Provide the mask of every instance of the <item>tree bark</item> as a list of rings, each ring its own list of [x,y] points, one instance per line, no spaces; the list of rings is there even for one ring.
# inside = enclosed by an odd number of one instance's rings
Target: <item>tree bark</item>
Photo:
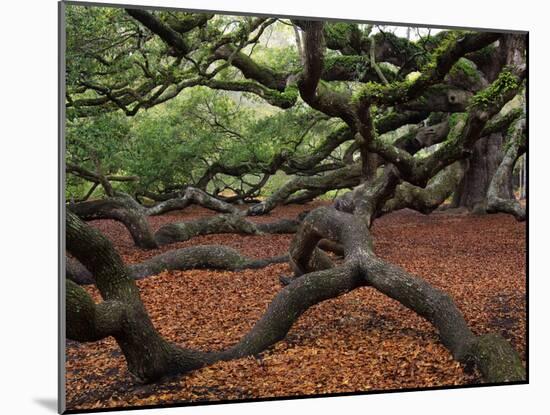
[[[201,235],[230,233],[256,235],[264,233],[295,233],[300,221],[294,220],[284,219],[274,222],[256,224],[248,220],[242,215],[221,214],[216,216],[204,218],[186,222],[168,224],[160,228],[155,234],[155,240],[161,245],[185,241],[193,237]]]
[[[402,183],[396,188],[394,196],[388,200],[380,211],[380,215],[386,214],[404,208],[409,208],[424,214],[428,214],[437,208],[452,196],[464,175],[464,167],[462,162],[456,162],[440,172],[432,178],[425,188],[418,187],[406,182]]]
[[[291,248],[291,259],[306,273],[298,276],[278,293],[263,316],[236,346],[219,352],[203,352],[181,348],[163,339],[154,328],[140,298],[133,280],[109,241],[96,230],[88,227],[69,211],[67,215],[67,248],[94,276],[104,302],[96,305],[85,291],[72,282],[67,283],[67,332],[69,338],[80,341],[94,341],[112,334],[123,351],[130,372],[140,381],[150,382],[171,374],[184,373],[219,360],[228,360],[258,353],[284,338],[296,319],[311,306],[325,300],[342,294],[362,285],[369,285],[397,300],[431,322],[438,329],[442,342],[458,361],[475,363],[489,383],[525,380],[525,374],[517,353],[497,335],[475,337],[468,328],[462,316],[450,298],[424,281],[377,258],[371,250],[369,230],[365,222],[352,215],[329,208],[319,208],[310,213],[303,222]],[[310,272],[311,258],[317,250],[316,245],[323,238],[339,241],[344,246],[345,260],[343,265]]]
[[[69,204],[66,208],[84,220],[111,219],[123,223],[130,233],[136,245],[141,248],[148,249],[154,249],[159,247],[149,226],[147,219],[143,212],[137,203],[133,204],[129,202],[128,198],[119,196],[114,197],[101,200],[90,201],[74,204]]]
[[[361,174],[361,167],[359,163],[354,164],[338,169],[321,176],[305,177],[298,176],[290,180],[270,196],[264,201],[249,208],[247,214],[250,215],[259,215],[266,214],[285,201],[292,195],[301,190],[305,190],[317,192],[325,192],[329,190],[352,187],[359,183]]]
[[[169,270],[206,269],[216,269],[232,271],[237,271],[247,269],[257,269],[265,267],[272,264],[288,262],[288,255],[283,255],[275,257],[262,259],[251,259],[241,255],[239,252],[229,247],[217,245],[198,245],[192,247],[177,249],[156,256],[138,264],[129,265],[130,274],[133,279],[140,279]]]
[[[198,269],[215,269],[233,271],[238,271],[246,269],[259,269],[274,264],[288,262],[288,254],[268,258],[258,259],[247,258],[232,248],[219,245],[198,245],[190,247],[173,250],[157,255],[140,263],[132,264],[128,266],[129,275],[132,279],[137,280],[158,274],[164,271]],[[66,277],[78,285],[95,284],[94,276],[76,259],[67,256]]]
[[[503,158],[503,137],[501,133],[495,133],[481,139],[474,145],[472,154],[468,159],[466,170],[463,178],[458,186],[452,202],[453,207],[464,207],[470,210],[483,211],[486,209],[486,197],[490,182]],[[505,183],[503,189],[510,198],[512,194],[511,176],[509,182]]]
[[[421,279],[411,275],[405,271],[376,257],[371,248],[368,224],[368,220],[360,219],[355,215],[338,211],[332,208],[318,208],[305,219],[290,251],[292,261],[302,264],[301,272],[311,271],[302,265],[309,263],[308,257],[314,253],[317,242],[323,238],[334,240],[344,244],[345,264],[363,276],[367,284],[401,303],[433,324],[438,331],[442,342],[451,352],[456,360],[466,364],[476,364],[487,382],[504,382],[525,380],[525,371],[518,355],[508,343],[498,335],[475,336],[468,327],[462,315],[450,297]]]
[[[526,220],[526,211],[525,207],[521,205],[514,195],[509,193],[508,184],[510,183],[514,166],[519,157],[526,151],[526,139],[525,135],[526,127],[526,122],[525,118],[520,118],[514,125],[507,143],[507,149],[501,163],[495,173],[491,181],[487,194],[487,211],[490,213],[502,212],[512,214],[518,221],[522,221]]]
[[[66,256],[66,275],[67,279],[72,281],[80,285],[92,284],[96,281],[90,271],[77,260],[74,258]]]
[[[171,374],[180,373],[200,367],[203,363],[205,353],[182,349],[162,338],[155,329],[140,298],[138,289],[111,243],[98,231],[86,225],[72,212],[68,210],[66,220],[66,243],[68,251],[73,255],[94,275],[97,287],[104,301],[97,306],[82,288],[73,283],[67,283],[67,338],[79,341],[92,341],[111,335],[115,338],[125,357],[130,372],[138,381],[152,381]],[[109,307],[114,303],[120,304],[120,309],[115,313],[102,313],[100,308]],[[98,319],[100,315],[110,319],[106,325],[99,324]]]
[[[164,201],[152,207],[146,209],[146,214],[150,216],[159,215],[175,210],[180,210],[185,208],[191,204],[197,204],[208,209],[224,213],[238,214],[241,211],[235,206],[211,196],[204,191],[193,187],[187,187],[182,196]]]

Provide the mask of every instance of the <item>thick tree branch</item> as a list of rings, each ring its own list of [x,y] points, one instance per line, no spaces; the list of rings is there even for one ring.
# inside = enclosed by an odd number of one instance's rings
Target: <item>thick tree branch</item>
[[[134,18],[158,36],[167,44],[175,49],[178,53],[187,54],[190,50],[189,46],[181,34],[162,22],[159,18],[145,10],[137,9],[126,9],[127,14]]]
[[[128,197],[117,196],[106,199],[82,202],[68,205],[67,209],[77,215],[84,220],[111,219],[119,221],[123,223],[130,233],[136,245],[145,249],[153,249],[158,247],[158,245],[148,223],[146,216],[137,203],[131,203]]]
[[[228,203],[211,196],[202,190],[189,186],[185,190],[181,196],[164,201],[152,207],[146,209],[145,213],[150,216],[159,215],[166,213],[170,211],[183,209],[193,203],[209,209],[224,213],[239,214],[240,210],[236,207]]]
[[[362,102],[366,101],[370,104],[387,105],[395,105],[409,101],[419,96],[429,87],[444,80],[445,76],[459,59],[466,54],[480,49],[487,46],[499,39],[501,35],[497,33],[484,32],[486,33],[468,33],[449,42],[447,46],[436,56],[435,62],[430,66],[413,82],[403,81],[388,85],[367,85],[358,96],[358,100]]]
[[[288,255],[283,255],[270,258],[254,259],[243,256],[237,251],[229,247],[218,245],[198,245],[190,247],[182,248],[169,251],[155,256],[140,263],[128,265],[128,271],[131,278],[136,280],[159,274],[164,271],[198,269],[215,269],[233,271],[238,271],[246,269],[257,269],[266,267],[272,264],[288,262]],[[67,279],[79,285],[95,284],[95,280],[92,274],[76,259],[67,257]]]

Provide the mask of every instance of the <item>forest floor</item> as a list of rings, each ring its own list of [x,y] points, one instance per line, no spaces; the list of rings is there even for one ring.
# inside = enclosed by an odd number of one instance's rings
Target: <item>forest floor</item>
[[[128,372],[121,352],[112,338],[88,344],[67,341],[67,409],[83,409],[258,398],[472,384],[481,382],[478,373],[467,373],[441,344],[432,326],[409,310],[371,288],[364,287],[313,307],[300,317],[285,339],[258,356],[217,363],[191,373],[150,385],[141,385],[134,382]],[[388,215],[376,221],[373,230],[377,254],[451,294],[473,331],[478,334],[496,332],[508,339],[525,360],[526,344],[526,324],[525,223],[519,223],[507,214],[477,216],[451,211],[436,212],[428,216],[405,210]],[[237,272],[202,270],[164,272],[137,282],[144,302],[156,327],[164,337],[183,346],[205,350],[222,349],[236,343],[254,324],[280,289],[279,274],[291,274],[287,264],[277,264],[262,269]],[[293,235],[246,236],[229,234],[204,236],[151,251],[144,251],[135,247],[126,229],[117,222],[104,220],[91,222],[109,237],[127,263],[140,262],[163,251],[199,244],[225,244],[250,257],[260,258],[285,254]],[[183,221],[215,214],[202,208],[193,206],[184,210],[149,219],[154,230],[166,223]],[[270,221],[284,217],[293,218],[301,211],[323,203],[316,202],[303,206],[279,207],[268,216],[251,219],[257,221]],[[86,287],[98,302],[101,298],[94,287]]]

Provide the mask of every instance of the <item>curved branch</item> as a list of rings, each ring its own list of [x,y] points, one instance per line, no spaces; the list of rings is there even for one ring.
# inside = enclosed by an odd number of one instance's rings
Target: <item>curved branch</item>
[[[284,91],[287,85],[288,74],[277,72],[266,66],[261,65],[256,62],[246,54],[240,51],[236,51],[234,47],[230,45],[224,45],[216,50],[214,56],[219,59],[230,60],[231,64],[241,71],[245,78],[254,80],[268,88],[280,91]]]
[[[151,249],[158,248],[158,245],[149,226],[147,219],[141,207],[137,203],[133,204],[126,197],[117,196],[106,199],[82,202],[68,205],[68,210],[74,213],[84,220],[111,219],[122,222],[130,233],[136,245],[145,249]]]
[[[421,279],[410,274],[395,265],[389,264],[377,257],[371,248],[368,224],[358,216],[340,212],[332,208],[318,208],[307,216],[297,234],[290,253],[293,261],[302,264],[302,269],[316,249],[316,244],[324,237],[344,244],[345,264],[363,276],[368,285],[398,301],[430,322],[438,331],[441,341],[450,351],[455,359],[466,364],[474,363],[480,370],[487,382],[505,382],[525,380],[525,370],[517,353],[502,337],[494,334],[475,336],[468,327],[462,315],[450,296]],[[328,273],[334,270],[324,271]]]
[[[341,118],[345,122],[352,128],[355,128],[356,120],[356,115],[351,105],[351,97],[330,88],[325,84],[319,84],[324,66],[324,50],[325,46],[324,33],[324,22],[314,21],[296,21],[295,23],[304,30],[304,57],[305,63],[297,83],[302,99],[312,107],[328,115]]]
[[[249,208],[247,212],[248,215],[261,215],[269,212],[284,201],[294,193],[302,189],[313,191],[325,192],[329,190],[352,187],[359,183],[361,172],[361,166],[357,163],[329,172],[322,176],[305,177],[297,176],[287,182],[282,186],[268,198],[264,201]]]
[[[405,182],[396,187],[394,197],[386,202],[378,215],[383,215],[400,209],[407,208],[413,209],[424,214],[429,214],[443,203],[453,194],[464,175],[464,165],[460,162],[456,162],[437,174],[430,180],[425,188],[418,187]]]
[[[90,298],[83,295],[84,290],[69,281],[66,286],[73,292],[66,304],[67,315],[75,318],[67,319],[67,332],[68,338],[75,340],[113,335],[126,359],[129,371],[139,380],[149,382],[171,374],[180,373],[201,367],[207,358],[207,353],[181,348],[163,339],[155,329],[141,300],[138,289],[111,242],[98,231],[88,226],[70,211],[66,213],[66,240],[67,250],[73,255],[94,275],[97,287],[105,302],[118,302],[124,304],[124,315],[123,324],[112,331],[94,330],[98,327],[94,322],[95,311]],[[85,312],[79,312],[82,306]],[[82,333],[87,328],[91,331]]]
[[[94,278],[90,271],[77,260],[74,258],[66,256],[66,278],[74,282],[79,285],[94,284]]]
[[[502,72],[497,79],[491,85],[474,96],[465,121],[454,127],[455,131],[452,135],[442,146],[425,158],[417,159],[407,152],[377,138],[369,142],[369,150],[378,154],[388,162],[393,163],[398,169],[403,179],[417,186],[424,187],[430,178],[447,166],[461,159],[468,157],[472,147],[484,134],[484,129],[490,119],[500,112],[503,106],[515,96],[521,88],[523,80],[526,74],[526,66],[522,65],[510,67]]]
[[[286,262],[288,258],[287,254],[275,257],[262,259],[251,259],[241,255],[238,251],[228,247],[219,245],[198,245],[190,247],[183,248],[167,252],[156,256],[138,264],[130,265],[129,267],[131,274],[134,279],[140,279],[151,275],[155,275],[166,270],[213,269],[236,271],[247,269],[258,269],[273,264]]]
[[[155,331],[139,297],[137,289],[109,241],[80,221],[69,211],[67,217],[67,246],[70,252],[96,275],[96,283],[105,301],[102,306],[109,307],[112,302],[123,302],[124,324],[109,321],[108,330],[97,324],[95,306],[74,283],[67,284],[71,292],[67,313],[70,317],[68,331],[73,339],[93,340],[112,334],[124,353],[130,372],[143,381],[152,381],[167,375],[186,372],[220,360],[227,360],[259,353],[284,338],[298,317],[311,306],[327,299],[336,297],[362,285],[368,284],[397,300],[431,322],[438,329],[442,342],[459,362],[474,362],[479,367],[487,381],[494,382],[525,380],[525,372],[517,354],[503,339],[495,335],[474,337],[450,297],[421,280],[392,265],[386,263],[375,256],[369,246],[369,231],[365,224],[352,216],[329,208],[320,208],[307,215],[290,256],[300,260],[316,252],[315,246],[323,236],[343,243],[346,258],[344,265],[306,274],[293,280],[275,296],[266,312],[248,333],[235,346],[220,352],[202,352],[180,348],[166,341]]]
[[[240,210],[236,207],[228,203],[211,196],[202,190],[188,186],[185,190],[182,196],[164,201],[152,207],[146,209],[145,213],[150,216],[160,215],[170,211],[183,209],[192,204],[196,204],[208,209],[224,213],[239,214]]]
[[[82,342],[93,342],[115,334],[121,331],[126,310],[124,304],[118,301],[106,301],[96,305],[88,292],[71,280],[66,280],[66,311],[67,333],[68,338]]]

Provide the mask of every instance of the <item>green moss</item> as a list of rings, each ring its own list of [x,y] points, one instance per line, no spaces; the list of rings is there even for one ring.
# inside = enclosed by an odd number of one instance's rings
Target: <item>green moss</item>
[[[431,72],[437,68],[439,61],[446,52],[452,47],[453,47],[457,40],[464,36],[464,32],[460,31],[450,31],[443,34],[438,40],[439,42],[435,48],[431,51],[429,61],[422,67],[421,72],[423,73],[427,73]]]
[[[358,66],[365,67],[369,66],[369,62],[367,58],[363,56],[351,55],[336,55],[332,56],[327,56],[324,60],[324,70],[327,71],[336,66],[340,66],[352,70],[356,69]]]
[[[447,118],[448,113],[442,112],[434,112],[432,113],[431,113],[427,120],[427,124],[428,126],[432,126],[440,123],[446,120]]]
[[[457,125],[460,121],[465,120],[465,114],[461,113],[452,113],[449,117],[449,130],[452,131]]]
[[[396,79],[399,71],[399,69],[395,66],[389,63],[385,62],[379,62],[381,63],[377,63],[378,67],[384,75],[388,81],[392,81]]]
[[[448,32],[448,31],[443,30],[438,32],[434,34],[431,33],[431,31],[426,35],[422,36],[421,35],[417,41],[417,42],[423,45],[427,48],[431,49],[440,43],[441,39],[445,37]]]
[[[464,36],[465,32],[461,31],[449,31],[444,33],[440,38],[438,43],[431,53],[432,57],[435,58],[439,57],[442,54],[450,47],[455,44],[457,40]]]
[[[325,25],[325,35],[328,41],[336,43],[342,45],[348,42],[356,28],[356,25],[347,23],[331,23]]]
[[[514,122],[511,122],[507,129],[506,134],[507,140],[503,147],[504,153],[508,152],[512,146],[519,146],[519,143],[522,138],[522,134],[516,134],[518,126],[516,121],[512,121]]]
[[[459,142],[459,138],[461,137],[467,118],[467,113],[455,113],[450,116],[449,122],[449,132],[445,141],[449,143],[453,143],[453,147],[457,146]]]
[[[294,84],[287,86],[283,92],[274,91],[270,91],[266,97],[266,98],[271,104],[279,107],[285,109],[292,107],[296,102],[298,98],[299,94],[298,87]]]
[[[386,85],[380,83],[370,82],[366,83],[352,98],[352,101],[356,103],[363,99],[366,99],[375,102],[386,100],[398,101],[404,99],[410,87],[415,81],[405,80],[403,81],[396,81]]]
[[[488,87],[477,93],[472,99],[470,105],[470,109],[486,109],[497,102],[500,97],[507,92],[519,88],[519,84],[515,75],[505,68],[499,75],[497,79]]]
[[[454,78],[463,77],[471,81],[476,82],[480,80],[480,76],[475,66],[475,64],[467,59],[461,57],[450,70],[449,75]]]
[[[388,100],[399,101],[406,99],[410,88],[414,83],[428,81],[432,76],[434,71],[436,71],[440,60],[445,53],[463,36],[463,32],[457,31],[453,31],[447,33],[438,46],[432,53],[429,62],[422,67],[421,74],[415,77],[410,77],[402,81],[397,81],[393,82],[388,85],[383,85],[375,83],[369,83],[357,93],[354,99],[357,101],[365,98],[369,98],[374,101]]]
[[[290,85],[286,87],[284,91],[281,95],[282,95],[284,99],[291,100],[295,102],[299,95],[299,91],[297,86],[295,85]]]

